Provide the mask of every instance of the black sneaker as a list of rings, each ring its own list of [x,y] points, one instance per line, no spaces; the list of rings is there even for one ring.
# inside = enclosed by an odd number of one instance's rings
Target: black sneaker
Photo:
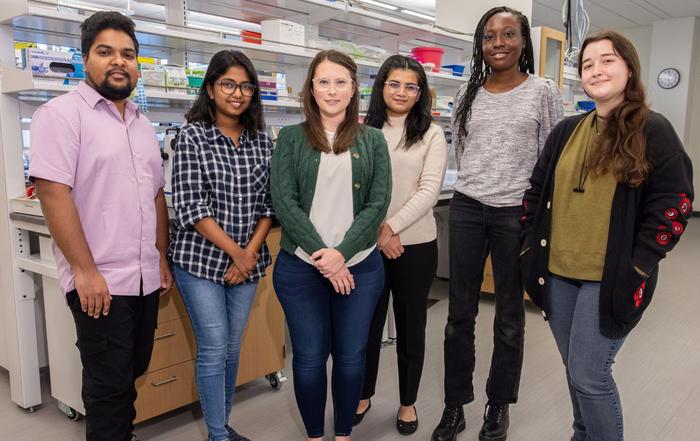
[[[249,441],[251,440],[239,434],[232,428],[227,424],[225,427],[228,433],[228,435],[229,441]]]
[[[466,425],[462,406],[456,407],[452,407],[446,406],[443,412],[441,420],[437,427],[434,429],[431,440],[434,441],[455,441],[457,434],[465,430]]]
[[[139,440],[135,433],[132,433],[131,441],[139,441]]]
[[[509,404],[497,404],[487,403],[484,415],[484,422],[479,434],[479,441],[505,441],[507,436],[507,430],[509,426]]]

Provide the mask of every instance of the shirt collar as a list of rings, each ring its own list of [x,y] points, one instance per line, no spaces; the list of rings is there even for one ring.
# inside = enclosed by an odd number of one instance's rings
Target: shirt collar
[[[90,107],[94,109],[99,102],[105,101],[105,102],[109,101],[100,94],[92,87],[82,80],[78,85],[77,91]],[[135,112],[136,117],[140,116],[139,115],[139,109],[137,104],[130,99],[125,99],[125,109]]]
[[[215,142],[219,138],[225,139],[229,139],[213,122],[209,122],[210,127],[211,131],[211,135],[210,142]],[[239,137],[239,144],[244,145],[248,143],[249,139],[248,129],[244,128]]]

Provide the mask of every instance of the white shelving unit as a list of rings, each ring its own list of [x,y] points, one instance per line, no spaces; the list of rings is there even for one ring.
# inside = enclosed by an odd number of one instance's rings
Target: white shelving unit
[[[50,238],[37,202],[20,198],[24,191],[22,118],[29,118],[38,105],[56,96],[73,90],[75,86],[36,77],[16,67],[13,41],[27,41],[65,47],[80,47],[80,24],[91,12],[85,8],[61,6],[67,2],[56,0],[3,0],[0,10],[0,176],[0,353],[0,364],[10,372],[11,399],[20,406],[30,410],[42,403],[38,369],[50,362],[52,379],[52,393],[59,401],[80,409],[79,387],[72,380],[59,377],[68,370],[77,372],[71,331],[73,326],[66,308],[62,307],[56,279],[55,266],[50,251]],[[390,53],[407,53],[413,46],[436,45],[445,48],[445,64],[461,62],[471,50],[471,37],[446,32],[426,22],[416,22],[359,6],[355,1],[295,0],[187,0],[188,10],[258,23],[263,19],[284,18],[303,24],[320,37],[349,40],[361,45],[379,45]],[[161,19],[134,16],[142,56],[200,63],[207,63],[212,55],[222,49],[236,49],[246,52],[258,69],[303,72],[320,49],[266,41],[257,44],[241,41],[238,33],[197,29],[185,25],[188,11],[182,10],[184,1],[166,0]],[[150,120],[180,122],[195,96],[155,91],[147,93]],[[300,121],[299,101],[264,101],[264,109],[280,125]],[[442,72],[428,72],[430,86],[455,90],[467,79]],[[376,73],[383,59],[356,58],[361,74],[366,76]],[[434,113],[437,118],[449,118],[449,112],[442,110]],[[42,287],[46,304],[47,317],[42,306]],[[43,341],[45,333],[49,338],[48,345]]]

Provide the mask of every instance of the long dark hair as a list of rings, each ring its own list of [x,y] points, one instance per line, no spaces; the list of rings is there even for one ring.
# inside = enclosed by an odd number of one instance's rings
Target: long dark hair
[[[223,50],[216,53],[211,59],[196,100],[185,116],[188,123],[199,122],[207,122],[214,123],[216,118],[216,108],[214,100],[209,97],[207,86],[215,87],[215,82],[233,66],[240,66],[244,68],[250,80],[255,86],[255,90],[248,108],[240,117],[240,122],[248,132],[255,133],[265,129],[265,125],[259,88],[258,76],[252,63],[248,57],[240,51],[232,50]]]
[[[581,74],[584,51],[589,44],[603,40],[611,41],[615,54],[624,60],[630,73],[624,92],[624,101],[615,108],[606,118],[605,126],[587,163],[588,170],[596,174],[613,173],[618,182],[634,187],[639,186],[649,173],[649,165],[646,159],[646,141],[644,129],[650,115],[650,109],[646,102],[645,88],[642,81],[639,57],[633,44],[625,36],[613,31],[602,31],[584,40],[579,53],[578,66],[579,77]]]
[[[423,67],[414,59],[400,55],[392,55],[382,64],[374,81],[368,111],[364,121],[366,125],[381,129],[387,120],[386,104],[383,98],[384,85],[392,70],[397,69],[411,70],[415,73],[420,88],[418,100],[410,110],[405,122],[405,131],[403,139],[403,145],[406,150],[422,139],[425,134],[429,129],[433,119],[431,113],[432,99],[429,89],[427,78]]]
[[[483,38],[485,25],[491,17],[499,13],[508,13],[513,15],[520,21],[521,29],[521,34],[525,41],[525,46],[522,50],[519,62],[519,70],[524,73],[535,74],[534,63],[533,46],[530,33],[530,25],[526,16],[521,12],[505,6],[493,8],[486,12],[480,20],[475,31],[471,67],[471,74],[468,82],[467,89],[458,106],[456,117],[459,127],[458,136],[467,137],[467,131],[466,127],[471,115],[472,104],[480,87],[485,83],[491,72],[491,67],[485,64],[483,54]]]
[[[351,56],[336,50],[325,50],[318,53],[314,58],[308,69],[302,92],[302,109],[306,120],[302,123],[307,138],[311,146],[318,151],[340,153],[348,151],[361,129],[358,120],[359,116],[360,98],[359,90],[357,86],[357,66]],[[352,80],[354,92],[346,111],[344,120],[339,126],[335,135],[332,146],[330,146],[322,124],[319,107],[313,95],[313,80],[317,66],[324,61],[330,61],[343,67],[348,70]]]

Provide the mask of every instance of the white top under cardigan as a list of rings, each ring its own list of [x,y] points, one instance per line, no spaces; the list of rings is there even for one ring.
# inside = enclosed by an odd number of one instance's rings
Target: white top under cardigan
[[[346,233],[350,228],[354,220],[353,206],[352,173],[352,164],[349,150],[339,154],[331,152],[321,152],[319,168],[314,195],[309,215],[311,221],[327,248],[333,248],[341,243]],[[349,267],[355,265],[363,261],[374,250],[375,245],[352,256],[345,264]],[[313,265],[311,258],[301,247],[297,247],[294,254],[308,263]],[[334,133],[326,132],[330,145],[332,145]]]
[[[400,117],[389,117],[382,129],[389,148],[392,172],[392,193],[387,215],[386,222],[394,232],[400,235],[401,245],[411,245],[429,242],[436,239],[437,231],[432,209],[437,201],[446,171],[448,155],[447,144],[443,130],[437,125],[432,124],[421,140],[406,150],[403,146],[403,140],[406,116]]]

